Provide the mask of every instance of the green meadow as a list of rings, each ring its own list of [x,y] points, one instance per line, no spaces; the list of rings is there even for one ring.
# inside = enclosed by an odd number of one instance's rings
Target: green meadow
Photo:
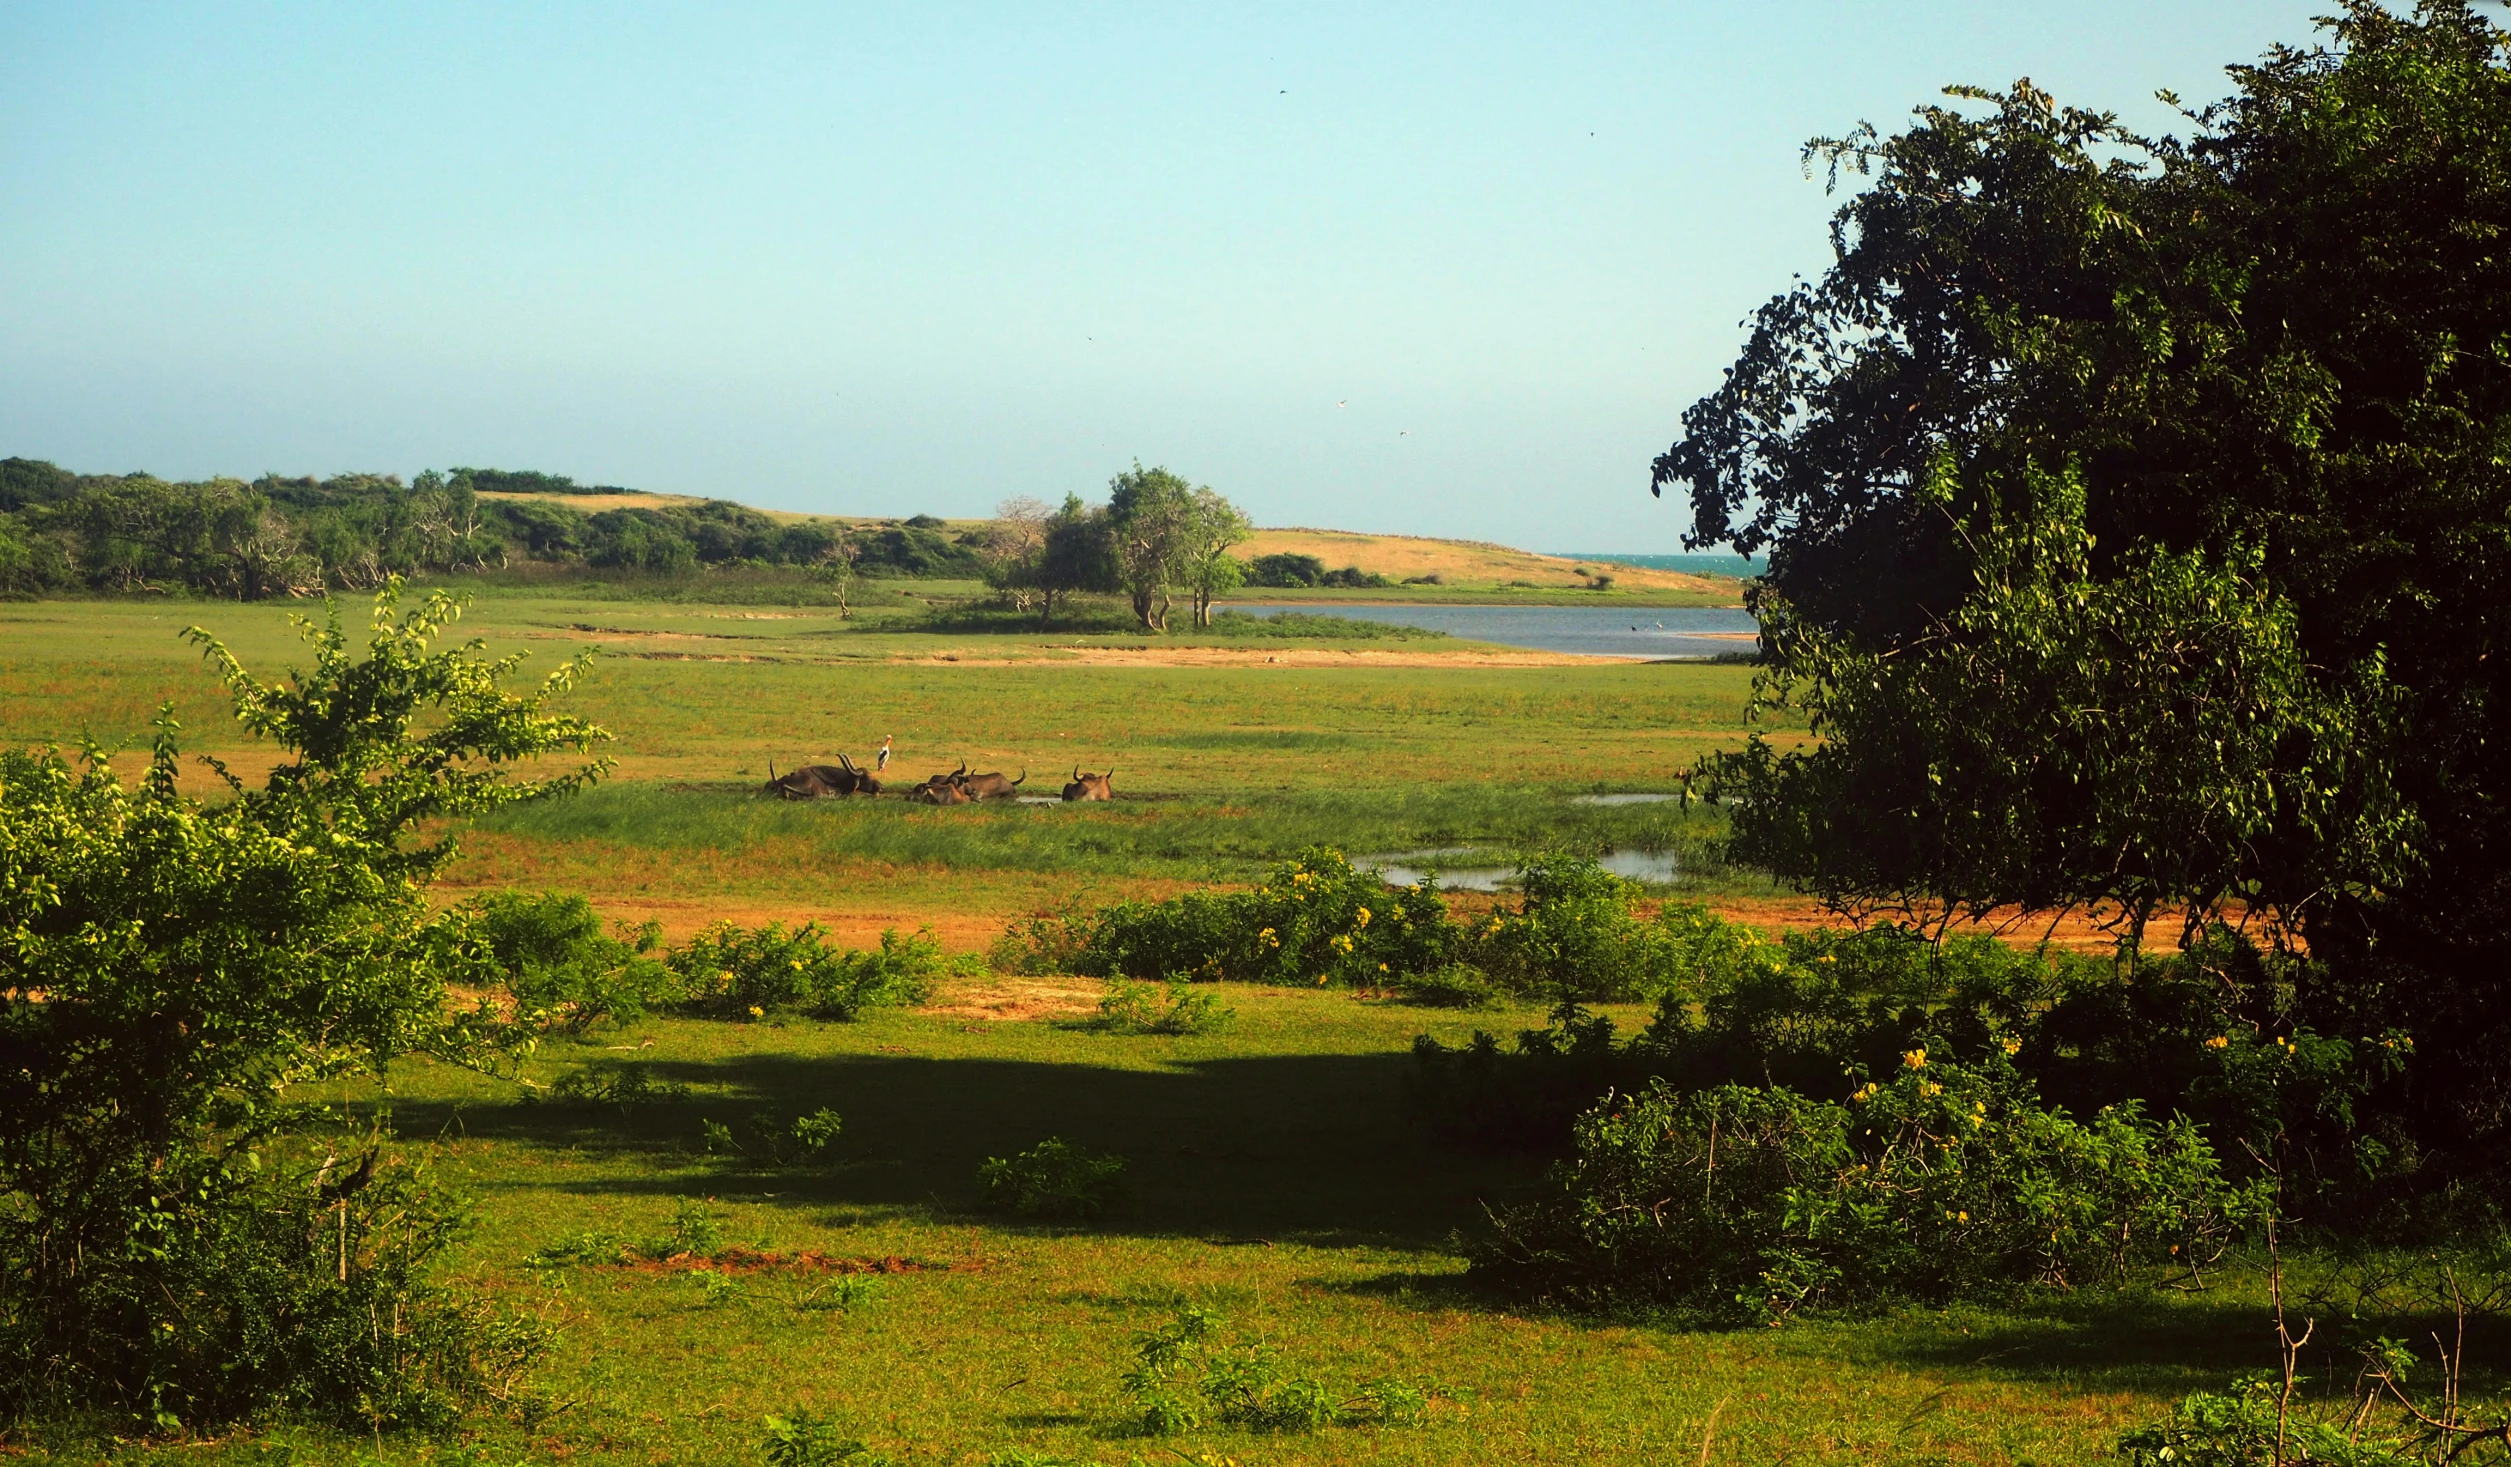
[[[1668,791],[1698,754],[1739,737],[1749,667],[1549,660],[1450,639],[1413,640],[931,632],[917,617],[483,595],[459,627],[536,674],[588,648],[596,658],[569,704],[614,732],[615,777],[580,799],[516,811],[473,830],[444,890],[532,886],[582,891],[623,917],[658,918],[676,935],[720,914],[824,921],[851,933],[930,921],[954,947],[981,947],[1005,919],[1079,895],[1166,891],[1181,882],[1243,881],[1311,843],[1359,855],[1470,845],[1498,854],[1547,845],[1677,851],[1709,890],[1766,891],[1714,863],[1715,817],[1670,806],[1582,806],[1577,794]],[[0,741],[15,745],[100,741],[135,761],[158,705],[171,701],[189,746],[247,770],[267,756],[231,726],[225,700],[182,630],[202,623],[259,670],[303,660],[289,618],[318,607],[93,601],[0,604]],[[891,800],[783,804],[754,797],[770,771],[847,755],[866,763],[885,735],[895,735],[897,785],[960,764],[1027,776],[1026,790],[1053,796],[1075,767],[1116,772],[1116,803],[931,809]]]
[[[1411,1041],[1541,1026],[1536,1008],[1461,1015],[1334,992],[1228,988],[1229,1029],[1187,1039],[1095,1033],[1090,979],[968,979],[921,1010],[876,1012],[857,1023],[652,1021],[546,1042],[514,1084],[418,1063],[331,1096],[358,1135],[380,1117],[477,1203],[455,1272],[489,1297],[558,1326],[558,1349],[523,1402],[442,1440],[279,1429],[162,1451],[188,1462],[758,1463],[765,1416],[805,1408],[903,1462],[2094,1462],[2124,1425],[2271,1353],[2246,1284],[2198,1295],[2049,1297],[2020,1312],[1963,1310],[1730,1333],[1504,1307],[1465,1288],[1460,1238],[1539,1182],[1543,1159],[1435,1143],[1408,1106]],[[607,916],[660,920],[675,939],[713,919],[819,921],[860,943],[884,927],[933,926],[952,949],[981,951],[1008,920],[1061,903],[1243,881],[1310,843],[1362,854],[1449,846],[1673,850],[1685,877],[1659,893],[1745,910],[1788,898],[1716,861],[1716,817],[1674,805],[1581,805],[1578,794],[1669,790],[1697,754],[1739,738],[1748,667],[1511,661],[1488,647],[1328,639],[1177,639],[908,630],[895,618],[511,595],[481,598],[462,628],[544,670],[588,646],[600,653],[571,703],[616,733],[617,775],[584,797],[511,811],[468,828],[444,897],[503,887],[584,892]],[[285,607],[91,601],[0,605],[0,741],[143,747],[150,716],[170,700],[193,748],[254,765],[183,627],[203,623],[262,671],[298,656]],[[1399,1379],[1428,1392],[1419,1422],[1296,1435],[1221,1429],[1143,1439],[1120,1386],[1137,1338],[1193,1304],[1218,1313],[1224,1341],[1270,1346],[1284,1369],[1345,1391]],[[1117,771],[1115,803],[930,809],[891,800],[782,803],[757,797],[768,768],[870,752],[893,733],[899,772],[999,767],[1050,793],[1074,764]],[[1124,1194],[1095,1224],[1028,1224],[977,1211],[977,1166],[1055,1135],[1126,1162]],[[754,1254],[727,1270],[563,1259],[678,1228]],[[844,1118],[841,1137],[812,1165],[766,1166],[741,1140],[825,1107]]]
[[[1094,1034],[1071,1012],[982,1021],[951,1010],[987,994],[982,985],[919,1013],[886,1012],[849,1025],[660,1021],[549,1047],[526,1074],[551,1087],[571,1071],[642,1074],[626,1101],[573,1101],[424,1066],[394,1076],[392,1122],[478,1199],[478,1224],[455,1267],[485,1294],[561,1325],[560,1345],[523,1417],[475,1422],[461,1444],[383,1438],[381,1461],[756,1463],[764,1416],[806,1408],[900,1461],[1237,1462],[1242,1463],[2066,1463],[2104,1460],[2113,1434],[2185,1391],[2268,1361],[2251,1291],[2048,1299],[2020,1312],[1963,1310],[1729,1333],[1500,1308],[1463,1287],[1454,1234],[1534,1184],[1540,1161],[1433,1146],[1411,1120],[1404,1087],[1411,1038],[1541,1023],[1532,1009],[1461,1017],[1327,993],[1231,989],[1237,1022],[1221,1036],[1170,1039]],[[1419,1424],[1288,1434],[1219,1430],[1143,1439],[1120,1384],[1136,1340],[1192,1303],[1219,1313],[1227,1339],[1270,1344],[1286,1369],[1346,1390],[1389,1377],[1424,1383],[1431,1403]],[[1127,1161],[1125,1192],[1095,1225],[1020,1224],[977,1211],[977,1165],[1055,1135]],[[778,1122],[825,1106],[844,1116],[844,1133],[819,1164],[780,1168],[704,1148],[709,1120],[745,1137],[752,1116]],[[759,1258],[724,1269],[553,1261],[581,1244],[671,1236],[694,1225]],[[377,1447],[299,1431],[184,1454],[187,1461],[362,1460]],[[350,1124],[363,1127],[379,1095],[363,1091]]]

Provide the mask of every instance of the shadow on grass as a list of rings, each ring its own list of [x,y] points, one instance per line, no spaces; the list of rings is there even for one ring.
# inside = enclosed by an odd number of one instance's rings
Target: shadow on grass
[[[980,1058],[758,1055],[714,1061],[654,1061],[640,1066],[653,1084],[703,1087],[713,1093],[620,1106],[554,1102],[460,1105],[401,1102],[396,1119],[404,1136],[449,1134],[642,1157],[637,1173],[552,1182],[539,1176],[491,1176],[476,1185],[656,1196],[772,1196],[772,1206],[826,1210],[949,1213],[974,1206],[978,1162],[1019,1152],[1052,1135],[1127,1160],[1126,1198],[1090,1228],[1039,1226],[1037,1232],[1197,1238],[1252,1247],[1281,1243],[1434,1247],[1481,1216],[1481,1204],[1522,1196],[1540,1177],[1539,1161],[1472,1155],[1435,1146],[1407,1121],[1408,1054],[1225,1057],[1155,1071]],[[699,1154],[706,1121],[745,1135],[754,1115],[780,1122],[825,1107],[839,1111],[845,1126],[830,1165],[773,1169],[710,1161]]]

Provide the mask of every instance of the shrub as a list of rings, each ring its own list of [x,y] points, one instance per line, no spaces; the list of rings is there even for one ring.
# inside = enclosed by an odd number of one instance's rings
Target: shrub
[[[1406,1001],[1422,1006],[1462,1009],[1480,1009],[1494,1007],[1499,1003],[1500,991],[1487,974],[1467,964],[1451,963],[1440,968],[1402,981],[1397,988]]]
[[[1741,927],[1698,914],[1661,914],[1659,925],[1673,936],[1696,1005],[1667,1001],[1640,1044],[1656,1056],[1662,1072],[1681,1075],[1694,1088],[1723,1082],[1781,1084],[1809,1094],[1830,1093],[1845,1073],[1888,1071],[1903,1053],[1923,1044],[1940,1057],[1974,1059],[1985,1056],[2034,1020],[2068,982],[2108,980],[2112,968],[2103,962],[2019,951],[1984,935],[1967,935],[1931,942],[1908,930],[1883,924],[1859,931],[1818,930],[1788,934],[1774,943]],[[2085,1108],[2123,1097],[2112,1093]]]
[[[890,1467],[895,1459],[873,1450],[860,1440],[842,1437],[835,1423],[804,1410],[764,1417],[764,1457],[770,1467]]]
[[[546,783],[505,782],[515,761],[597,742],[601,730],[544,710],[581,664],[567,664],[533,695],[502,687],[515,662],[434,644],[460,607],[441,595],[399,614],[397,582],[378,597],[366,655],[354,655],[338,621],[301,624],[315,662],[278,685],[260,683],[206,633],[191,633],[219,669],[245,728],[287,751],[259,788],[235,779],[214,806],[180,794],[178,725],[162,712],[146,778],[126,788],[94,747],[80,772],[56,754],[0,754],[0,1170],[0,1413],[92,1412],[165,1430],[281,1411],[363,1424],[435,1421],[492,1380],[521,1337],[430,1280],[460,1210],[451,1197],[375,1145],[354,1169],[318,1162],[290,1134],[296,1087],[377,1069],[414,1050],[479,1064],[501,1036],[493,1015],[452,1009],[448,985],[494,986],[457,919],[429,909],[423,887],[452,849],[422,837],[441,822],[582,784],[601,772],[598,761]]]
[[[1913,1050],[1890,1082],[1864,1084],[1845,1105],[1812,1101],[1783,1088],[1726,1086],[1687,1096],[1658,1081],[1634,1095],[1613,1095],[1578,1120],[1573,1158],[1554,1170],[1552,1198],[1502,1215],[1473,1266],[1489,1279],[1574,1301],[1630,1300],[1704,1314],[1776,1319],[1802,1308],[1973,1297],[2023,1285],[2074,1287],[2122,1282],[2140,1266],[2202,1267],[2269,1204],[2266,1184],[2229,1185],[2193,1123],[2148,1121],[2133,1105],[2105,1109],[2085,1124],[2042,1106],[2030,1084],[2005,1064],[1937,1065]]]
[[[1208,992],[1199,992],[1182,980],[1168,983],[1164,1001],[1153,985],[1113,979],[1099,1006],[1098,1028],[1115,1033],[1180,1036],[1216,1033],[1235,1021],[1235,1011]]]
[[[1521,899],[1515,912],[1496,912],[1474,933],[1482,966],[1498,981],[1518,992],[1561,1000],[1612,1000],[1655,996],[1668,990],[1673,974],[1673,946],[1662,928],[1639,920],[1632,909],[1638,886],[1605,870],[1592,857],[1555,853],[1534,856],[1519,864]]]
[[[987,961],[995,972],[1032,976],[1064,975],[1090,972],[1089,943],[1094,921],[1075,898],[1011,923],[989,948]]]
[[[1160,903],[1120,903],[1103,910],[1091,921],[1079,969],[1099,976],[1149,979],[1181,974],[1194,979],[1372,987],[1392,985],[1448,965],[1454,954],[1458,934],[1432,880],[1390,890],[1375,871],[1359,871],[1336,850],[1316,846],[1277,866],[1253,892],[1190,892]]]
[[[822,1160],[842,1130],[842,1117],[832,1109],[823,1108],[785,1122],[764,1113],[751,1115],[747,1124],[748,1141],[738,1140],[730,1127],[713,1121],[702,1121],[708,1151],[741,1156],[774,1167],[805,1166]]]
[[[1126,1167],[1122,1158],[1094,1153],[1053,1136],[1010,1159],[986,1158],[979,1166],[982,1208],[1024,1218],[1096,1220],[1121,1194]]]
[[[1346,1395],[1314,1377],[1284,1374],[1277,1351],[1259,1341],[1218,1345],[1219,1315],[1190,1305],[1165,1327],[1135,1336],[1135,1362],[1122,1381],[1136,1413],[1136,1429],[1148,1436],[1175,1436],[1210,1421],[1251,1431],[1312,1433],[1336,1426],[1412,1424],[1426,1412],[1429,1390],[1427,1384],[1383,1379]]]
[[[680,982],[664,963],[648,956],[659,943],[660,924],[651,923],[609,934],[587,900],[579,894],[500,892],[477,897],[463,907],[478,938],[487,946],[523,1021],[540,1026],[580,1031],[602,1020],[626,1024],[679,997]]]
[[[634,1063],[603,1063],[581,1066],[562,1075],[551,1088],[550,1098],[558,1102],[616,1106],[624,1112],[636,1106],[683,1102],[691,1097],[690,1087],[677,1082],[656,1079],[648,1066]]]
[[[1468,1044],[1453,1049],[1424,1034],[1413,1043],[1414,1066],[1406,1087],[1414,1115],[1440,1138],[1488,1147],[1557,1150],[1568,1142],[1572,1120],[1610,1090],[1632,1090],[1655,1076],[1655,1068],[1646,1052],[1616,1044],[1613,1021],[1571,1003],[1554,1010],[1547,1029],[1520,1031],[1511,1050],[1503,1050],[1494,1035],[1477,1030]]]
[[[672,953],[669,962],[691,995],[687,1003],[695,1012],[720,1017],[762,1017],[771,1012],[798,1011],[817,1017],[847,1020],[866,1008],[921,1003],[940,980],[964,970],[968,963],[947,958],[929,927],[903,938],[893,929],[884,932],[878,949],[852,950],[834,946],[815,922],[790,931],[775,921],[747,931],[729,922],[717,922]]]

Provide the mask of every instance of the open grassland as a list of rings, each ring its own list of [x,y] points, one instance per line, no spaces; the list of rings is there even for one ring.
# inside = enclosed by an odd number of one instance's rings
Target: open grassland
[[[2114,1432],[2186,1390],[2269,1360],[2248,1292],[2081,1297],[2018,1313],[1966,1310],[1755,1331],[1697,1333],[1646,1319],[1603,1321],[1506,1308],[1465,1288],[1451,1233],[1535,1183],[1538,1161],[1437,1147],[1406,1115],[1410,1037],[1540,1023],[1532,1009],[1462,1018],[1328,993],[1227,988],[1239,1022],[1219,1037],[1168,1039],[1097,1034],[1023,990],[1000,996],[981,984],[919,1013],[887,1012],[850,1025],[658,1022],[544,1050],[529,1073],[547,1087],[573,1069],[640,1066],[649,1099],[569,1103],[434,1067],[408,1066],[395,1078],[394,1120],[480,1201],[458,1271],[494,1296],[563,1323],[560,1351],[539,1382],[564,1408],[535,1424],[483,1422],[466,1450],[385,1440],[385,1461],[757,1463],[762,1416],[806,1406],[903,1461],[975,1464],[1015,1448],[1086,1463],[1231,1459],[1241,1463],[2087,1463],[2103,1460]],[[1159,1441],[1135,1436],[1120,1384],[1135,1338],[1190,1302],[1218,1310],[1226,1333],[1278,1347],[1284,1369],[1346,1389],[1386,1376],[1426,1380],[1434,1399],[1421,1425],[1280,1436],[1217,1428]],[[977,1164],[1055,1135],[1127,1160],[1127,1192],[1097,1224],[1018,1224],[977,1211]],[[530,1268],[530,1255],[597,1233],[621,1241],[669,1235],[682,1208],[706,1208],[727,1245],[872,1269],[866,1287],[815,1262],[712,1270],[681,1263]],[[788,1119],[827,1106],[845,1119],[828,1161],[778,1169],[702,1148],[704,1124]],[[294,1461],[349,1459],[366,1445],[307,1433]],[[273,1442],[184,1452],[184,1461],[268,1461]]]
[[[1238,1022],[1218,1035],[1174,1039],[1093,1032],[1095,982],[983,979],[854,1024],[657,1021],[544,1044],[516,1085],[422,1063],[401,1066],[388,1096],[395,1127],[479,1201],[456,1271],[485,1293],[564,1327],[540,1380],[552,1414],[470,1422],[465,1444],[288,1430],[166,1450],[185,1462],[758,1463],[763,1415],[805,1406],[902,1460],[978,1464],[1015,1448],[1086,1463],[2091,1462],[2172,1396],[2269,1360],[2253,1288],[2047,1300],[2029,1312],[1959,1311],[1731,1333],[1526,1311],[1464,1288],[1458,1231],[1537,1184],[1540,1159],[1436,1145],[1407,1111],[1411,1040],[1539,1026],[1535,1008],[1462,1016],[1322,991],[1224,988]],[[1468,646],[1426,644],[1413,665],[1089,661],[1053,637],[899,632],[884,619],[511,595],[485,597],[462,627],[544,669],[589,643],[603,652],[573,705],[618,733],[619,776],[586,796],[477,823],[443,895],[509,886],[585,892],[610,916],[659,919],[675,939],[714,919],[823,921],[858,943],[883,926],[934,925],[951,948],[980,949],[1011,918],[1055,904],[1237,881],[1308,843],[1371,851],[1557,844],[1676,851],[1689,893],[1762,921],[1810,917],[1806,904],[1714,863],[1715,818],[1663,805],[1594,807],[1573,795],[1673,789],[1677,770],[1737,736],[1750,670],[1709,664],[1493,666]],[[182,627],[203,622],[259,670],[304,660],[282,607],[80,601],[0,607],[0,741],[139,743],[157,703],[171,700],[193,747],[257,767]],[[1433,1402],[1420,1425],[1270,1436],[1217,1428],[1156,1442],[1133,1435],[1120,1384],[1136,1336],[1190,1303],[1220,1311],[1226,1338],[1270,1342],[1286,1370],[1345,1390],[1388,1377],[1428,1382]],[[1116,804],[923,809],[894,800],[784,804],[754,795],[767,767],[869,753],[889,733],[908,777],[965,761],[1053,787],[1075,762],[1118,771]],[[1127,1160],[1127,1195],[1094,1225],[1019,1224],[975,1211],[977,1164],[1055,1135]],[[766,1262],[532,1265],[533,1255],[595,1234],[630,1242],[667,1235],[697,1209]],[[826,1107],[845,1123],[825,1161],[781,1169],[705,1144],[709,1121],[741,1137]],[[562,1080],[635,1073],[600,1103],[562,1098]],[[361,1135],[381,1094],[343,1090]]]
[[[1409,642],[1410,664],[1367,660],[1374,648],[1282,642],[1233,662],[1173,666],[1161,650],[1086,660],[1062,637],[894,632],[882,619],[498,595],[480,599],[460,628],[545,669],[589,645],[601,655],[570,705],[617,733],[618,775],[588,796],[491,820],[469,834],[447,893],[506,885],[583,891],[617,917],[659,918],[674,936],[719,916],[824,921],[857,940],[888,926],[934,925],[953,947],[980,947],[1009,918],[1076,895],[1163,894],[1186,882],[1243,880],[1310,843],[1366,854],[1455,846],[1507,851],[1547,844],[1705,851],[1715,820],[1658,805],[1602,809],[1571,802],[1576,793],[1667,790],[1698,754],[1736,738],[1750,670],[1701,664],[1625,664],[1555,658],[1533,667],[1494,665],[1471,643]],[[172,700],[190,746],[250,772],[269,756],[232,727],[220,689],[180,631],[204,622],[256,669],[303,661],[284,607],[88,601],[0,606],[0,743],[99,741],[139,749],[158,703]],[[788,804],[754,797],[770,768],[869,756],[884,735],[895,735],[899,784],[960,763],[1029,776],[1029,789],[1053,795],[1074,766],[1117,771],[1117,803],[932,809],[892,800]],[[1746,880],[1720,878],[1735,895],[1769,894]],[[1270,663],[1245,658],[1303,654],[1338,660]]]

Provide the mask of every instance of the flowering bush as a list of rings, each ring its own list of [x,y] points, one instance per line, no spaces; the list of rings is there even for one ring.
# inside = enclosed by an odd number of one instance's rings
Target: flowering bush
[[[865,1008],[922,1002],[937,982],[971,963],[946,957],[929,927],[904,938],[893,929],[883,932],[879,949],[855,950],[834,946],[814,922],[789,931],[776,922],[748,930],[718,921],[671,954],[669,965],[686,987],[688,1006],[695,1012],[728,1018],[763,1017],[770,1012],[796,1010],[827,1018],[849,1019]]]
[[[1390,889],[1375,870],[1357,870],[1337,851],[1317,846],[1278,866],[1251,892],[1193,892],[1159,903],[1119,903],[1092,917],[1076,966],[1097,976],[1158,979],[1181,975],[1191,979],[1389,988],[1447,965],[1458,937],[1433,880]]]
[[[1592,858],[1554,853],[1534,856],[1521,863],[1519,877],[1522,896],[1516,912],[1495,912],[1473,932],[1483,967],[1498,981],[1522,993],[1571,1002],[1652,997],[1669,989],[1674,973],[1674,947],[1662,929],[1637,917],[1632,907],[1639,890],[1636,884],[1606,871]]]

